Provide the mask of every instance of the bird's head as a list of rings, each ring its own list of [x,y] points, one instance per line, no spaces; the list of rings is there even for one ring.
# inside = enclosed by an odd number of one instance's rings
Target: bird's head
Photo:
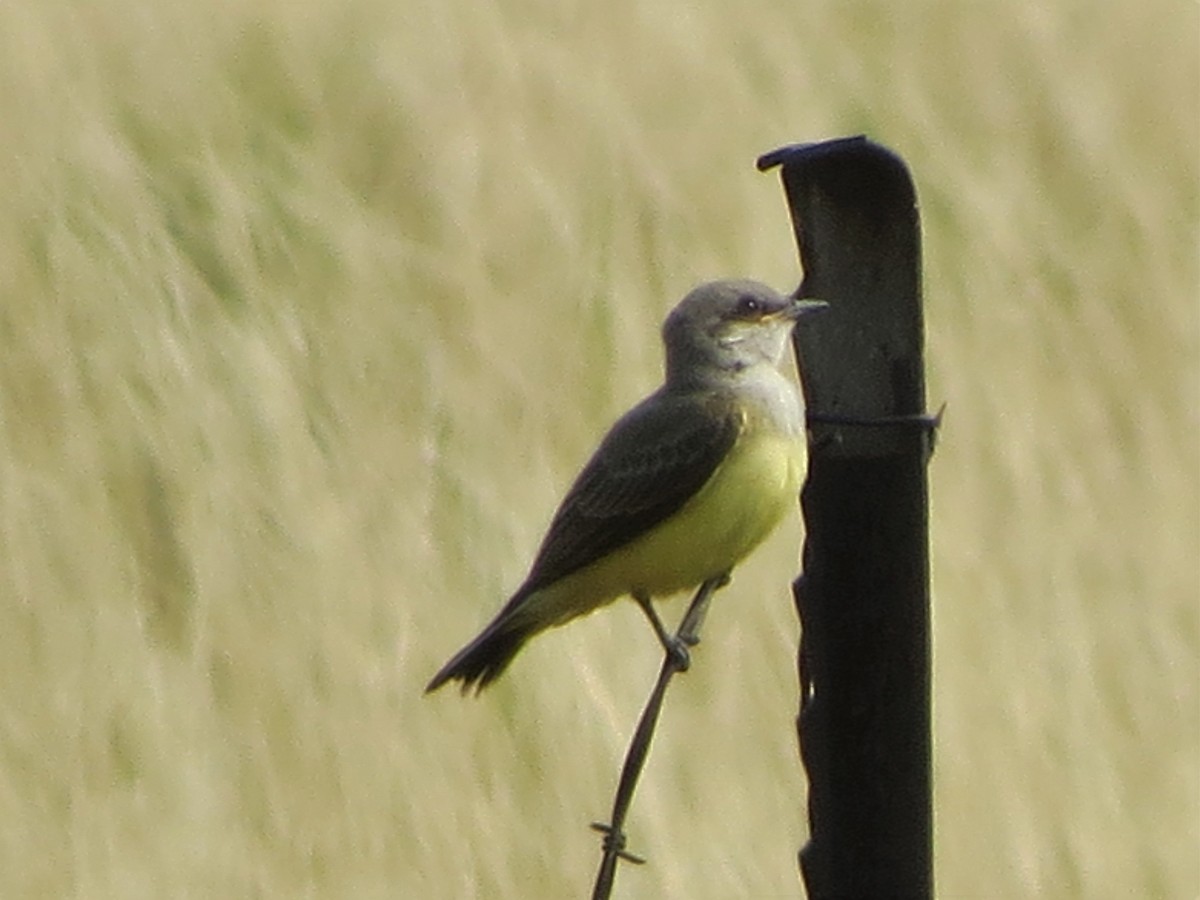
[[[795,322],[803,315],[826,306],[822,301],[793,299],[782,295],[766,285],[751,280],[725,280],[704,284],[691,291],[670,313],[663,326],[663,338],[666,350],[667,380],[669,384],[684,384],[720,378],[764,364],[774,366],[780,362]]]

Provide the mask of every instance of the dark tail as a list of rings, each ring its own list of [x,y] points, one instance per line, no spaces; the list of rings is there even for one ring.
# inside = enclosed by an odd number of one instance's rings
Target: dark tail
[[[476,694],[499,676],[524,644],[533,635],[530,631],[498,618],[477,637],[447,662],[426,686],[426,693],[432,692],[452,680],[460,680],[463,695],[474,689]]]

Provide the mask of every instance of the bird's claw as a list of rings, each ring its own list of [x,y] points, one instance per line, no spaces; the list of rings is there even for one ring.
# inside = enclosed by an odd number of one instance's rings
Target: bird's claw
[[[700,642],[695,636],[690,639],[677,636],[672,636],[665,644],[666,653],[675,671],[686,672],[691,666],[689,646],[694,646]]]

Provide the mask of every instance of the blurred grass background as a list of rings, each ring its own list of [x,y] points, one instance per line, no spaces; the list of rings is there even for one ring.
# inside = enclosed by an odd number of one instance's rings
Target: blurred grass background
[[[606,817],[620,759],[659,662],[656,647],[632,603],[538,639],[483,699],[420,695],[429,674],[485,621],[519,581],[558,497],[611,419],[657,383],[660,317],[696,281],[743,274],[789,289],[799,276],[781,187],[752,168],[756,155],[781,144],[864,131],[905,155],[917,179],[924,220],[931,405],[950,404],[933,469],[937,876],[943,898],[1200,896],[1200,450],[1200,185],[1200,16],[1194,3],[805,3],[463,2],[22,2],[0,4],[0,810],[0,894],[6,897],[570,897],[589,892],[599,848],[586,823]],[[787,593],[801,531],[790,523],[740,571],[713,610],[693,671],[674,688],[630,822],[630,845],[651,864],[620,873],[619,897],[796,897],[805,821],[794,733],[796,624]]]

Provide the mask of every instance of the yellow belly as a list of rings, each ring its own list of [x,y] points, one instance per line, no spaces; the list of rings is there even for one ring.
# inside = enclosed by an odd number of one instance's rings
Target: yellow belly
[[[677,513],[650,531],[601,560],[541,590],[526,600],[525,611],[546,624],[560,624],[624,595],[637,592],[652,596],[664,596],[694,588],[704,581],[727,572],[768,536],[789,509],[796,509],[797,496],[805,474],[804,440],[752,429],[744,434],[709,480]]]

